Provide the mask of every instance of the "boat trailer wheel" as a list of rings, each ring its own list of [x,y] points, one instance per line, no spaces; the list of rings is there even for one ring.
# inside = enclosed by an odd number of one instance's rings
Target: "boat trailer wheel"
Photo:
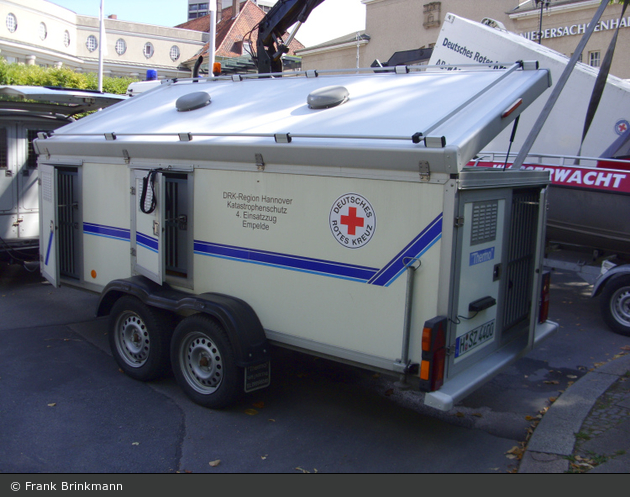
[[[630,336],[630,276],[622,276],[614,279],[607,284],[601,296],[601,308],[604,319],[610,328],[614,331],[623,335]]]

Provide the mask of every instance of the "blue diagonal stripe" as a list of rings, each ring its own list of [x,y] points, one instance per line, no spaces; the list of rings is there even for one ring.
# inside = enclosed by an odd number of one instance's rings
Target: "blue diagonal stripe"
[[[376,273],[377,269],[361,266],[292,255],[234,246],[205,242],[197,240],[194,245],[194,250],[196,254],[211,256],[276,267],[346,279],[365,282]]]
[[[423,254],[435,243],[441,238],[442,228],[442,214],[440,214],[415,238],[402,250],[384,267],[367,282],[379,286],[388,286],[396,280],[407,267],[412,259],[418,258]]]
[[[83,229],[84,233],[92,235],[99,236],[127,241],[131,240],[130,239],[130,230],[117,227],[83,222]]]
[[[154,237],[149,236],[140,232],[136,232],[136,244],[148,249],[154,252],[158,252],[158,239]]]
[[[428,226],[381,269],[355,265],[325,260],[235,246],[207,242],[199,240],[194,241],[194,250],[196,254],[245,262],[316,274],[372,284],[378,286],[389,286],[402,274],[412,259],[419,257],[423,254],[441,238],[442,222],[442,214],[439,214]]]

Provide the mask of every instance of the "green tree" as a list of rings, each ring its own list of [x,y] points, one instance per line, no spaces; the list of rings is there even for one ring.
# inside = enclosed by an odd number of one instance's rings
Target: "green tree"
[[[55,68],[45,68],[35,65],[26,65],[14,63],[9,63],[4,59],[0,57],[0,85],[13,85],[46,86],[90,90],[98,90],[98,74],[92,73],[85,74],[76,72],[67,67]],[[119,78],[105,77],[103,81],[103,91],[116,94],[125,94],[129,84],[139,79],[124,77]]]

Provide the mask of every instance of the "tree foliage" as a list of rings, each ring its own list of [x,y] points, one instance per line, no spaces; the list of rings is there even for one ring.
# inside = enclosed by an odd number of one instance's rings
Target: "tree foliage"
[[[78,73],[66,67],[56,68],[45,68],[35,65],[26,65],[15,63],[9,63],[4,59],[0,58],[0,85],[46,86],[90,90],[98,90],[98,75],[94,73]],[[116,78],[108,77],[103,77],[103,92],[125,95],[128,85],[138,79],[127,77]]]

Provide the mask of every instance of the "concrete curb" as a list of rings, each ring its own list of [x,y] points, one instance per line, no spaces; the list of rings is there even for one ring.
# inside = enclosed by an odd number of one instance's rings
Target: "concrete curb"
[[[561,473],[567,471],[569,467],[569,461],[565,458],[573,453],[576,439],[575,434],[579,432],[584,421],[600,396],[606,392],[609,387],[630,370],[630,355],[625,355],[609,362],[584,376],[572,385],[556,400],[545,414],[532,435],[521,461],[518,473]]]

